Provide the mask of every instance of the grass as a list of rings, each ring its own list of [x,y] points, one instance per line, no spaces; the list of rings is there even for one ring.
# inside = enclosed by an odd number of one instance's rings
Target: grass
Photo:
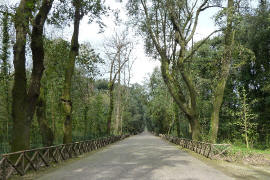
[[[251,180],[269,180],[270,174],[270,167],[264,165],[260,166],[256,165],[256,166],[249,164],[245,164],[238,161],[234,162],[229,162],[221,160],[218,160],[214,159],[214,160],[207,158],[192,151],[188,149],[183,148],[179,146],[178,147],[179,149],[184,151],[203,162],[212,167],[221,171],[225,174],[231,177],[236,179]],[[264,150],[266,151],[254,149],[248,149],[243,145],[244,146],[239,146],[233,145],[231,149],[235,152],[239,152],[253,153],[257,152],[264,153],[270,153],[270,150]]]
[[[238,152],[239,152],[244,155],[253,154],[265,154],[270,155],[270,149],[265,149],[265,150],[253,148],[249,148],[249,149],[247,148],[243,145],[232,145],[231,149],[231,153],[234,154]]]

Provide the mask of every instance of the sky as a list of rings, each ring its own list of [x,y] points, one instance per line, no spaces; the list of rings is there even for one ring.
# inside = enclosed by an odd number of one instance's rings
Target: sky
[[[98,33],[99,29],[97,24],[94,23],[90,24],[87,23],[87,18],[83,18],[80,29],[80,36],[79,40],[82,42],[85,41],[89,41],[98,52],[102,50],[103,41],[111,36],[115,29],[115,26],[113,20],[115,19],[111,16],[104,18],[104,22],[107,26],[104,33],[100,34]],[[142,84],[153,71],[155,67],[159,67],[160,63],[148,57],[144,53],[144,48],[143,41],[142,37],[138,36],[134,38],[139,42],[134,50],[137,57],[133,66],[132,70],[133,70],[132,74],[131,83],[137,83]],[[213,8],[211,10],[207,10],[201,13],[199,18],[199,22],[196,33],[194,39],[195,42],[207,36],[216,29],[214,22],[213,17],[218,10]],[[120,17],[124,20],[128,20],[125,9],[124,5],[116,0],[110,0],[112,1],[107,1],[109,6],[113,9],[120,9]]]
[[[119,28],[115,26],[114,21],[114,17],[112,16],[108,16],[110,17],[103,18],[105,25],[106,23],[107,29],[106,27],[104,33],[100,34],[98,33],[99,29],[98,25],[94,23],[90,24],[87,23],[87,17],[82,20],[82,22],[80,30],[80,36],[79,40],[82,42],[85,41],[89,41],[92,45],[98,52],[102,53],[102,48],[104,40],[110,38],[116,30],[118,31],[124,28],[123,26]],[[139,36],[132,37],[132,38],[136,44],[132,54],[135,54],[135,59],[132,70],[131,75],[132,73],[131,82],[132,84],[136,83],[143,84],[143,83],[148,76],[152,73],[155,67],[160,66],[160,63],[146,56],[145,57],[144,50],[143,39]],[[123,3],[120,3],[114,0],[111,0],[109,4],[107,2],[107,5],[109,5],[111,9],[118,9],[120,10],[120,14],[119,16],[123,21],[127,21],[128,19]]]
[[[119,31],[119,28],[116,28],[114,22],[114,17],[111,15],[102,19],[106,26],[104,33],[99,33],[99,26],[95,23],[88,24],[88,20],[87,17],[83,18],[80,28],[79,39],[80,43],[89,41],[92,46],[98,53],[102,54],[103,50],[103,43],[106,39],[110,38],[115,30]],[[146,79],[153,71],[155,67],[159,67],[160,63],[148,57],[144,53],[144,49],[143,40],[141,36],[137,36],[132,38],[137,42],[133,54],[136,55],[132,70],[132,74],[131,83],[136,83],[143,84]],[[201,13],[196,33],[194,39],[195,42],[207,36],[216,29],[214,22],[213,17],[217,11],[217,9],[212,8]],[[127,21],[128,19],[124,5],[124,3],[119,3],[118,0],[106,0],[106,5],[110,6],[111,9],[120,9],[120,17],[123,21]],[[63,35],[66,40],[70,41],[72,34],[72,27],[67,27],[55,33],[55,29],[46,28],[47,34],[57,34],[63,37]],[[11,4],[18,3],[20,0],[0,0],[0,4],[5,3]]]

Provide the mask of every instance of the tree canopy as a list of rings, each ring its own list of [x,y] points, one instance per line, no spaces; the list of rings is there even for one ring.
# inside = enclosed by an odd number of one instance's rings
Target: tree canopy
[[[270,68],[269,64],[270,56],[270,7],[269,2],[263,0],[252,6],[246,2],[236,0],[218,1],[203,0],[189,1],[157,0],[137,0],[121,1],[122,11],[126,13],[125,19],[119,10],[110,7],[109,1],[97,0],[71,0],[67,1],[57,0],[21,0],[12,6],[5,2],[0,5],[0,131],[0,152],[10,152],[45,146],[120,134],[135,134],[146,130],[161,134],[167,134],[190,139],[216,143],[227,142],[252,148],[266,149],[270,147]],[[134,83],[134,65],[141,60],[135,56],[143,52],[152,60],[160,62],[160,67],[156,67],[143,83]],[[112,32],[103,41],[102,46],[97,47],[98,43],[86,40],[80,33],[87,24],[92,24],[100,34],[106,29]],[[196,39],[196,33],[200,30],[201,14],[212,10],[218,11],[210,21],[215,21],[216,29],[204,35],[204,38]],[[93,29],[88,29],[90,38],[96,36]],[[59,28],[63,33],[53,37]],[[138,44],[143,44],[144,49],[138,49]],[[108,22],[103,19],[113,15]],[[68,31],[68,38],[64,33]]]

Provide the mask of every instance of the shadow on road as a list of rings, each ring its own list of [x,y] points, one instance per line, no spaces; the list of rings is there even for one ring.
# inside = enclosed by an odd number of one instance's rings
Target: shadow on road
[[[188,180],[215,180],[220,179],[225,180],[227,179],[232,179],[221,172],[213,168],[208,166],[187,153],[180,150],[175,146],[147,132],[126,139],[110,146],[83,159],[63,167],[62,168],[41,177],[40,180],[44,179],[63,179],[68,180],[74,179],[107,180],[116,180],[125,179],[129,180],[133,179],[140,180],[181,180],[179,179]]]

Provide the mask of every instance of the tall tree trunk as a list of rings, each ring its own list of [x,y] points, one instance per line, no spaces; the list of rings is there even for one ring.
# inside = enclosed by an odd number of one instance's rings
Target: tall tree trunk
[[[200,136],[200,124],[198,120],[198,117],[194,116],[196,117],[193,116],[191,117],[189,117],[190,126],[191,126],[192,139],[195,140],[199,140]]]
[[[36,115],[40,130],[42,139],[42,143],[44,147],[52,146],[54,141],[54,134],[52,128],[51,129],[49,125],[46,116],[46,106],[45,93],[45,89],[41,87],[40,91],[40,95],[37,104]]]
[[[14,64],[14,81],[12,93],[12,99],[13,97],[12,105],[12,109],[13,127],[12,136],[11,151],[17,151],[27,149],[29,149],[30,145],[30,128],[29,123],[26,119],[26,103],[25,99],[27,98],[26,81],[25,58],[25,54],[26,36],[28,27],[29,19],[29,14],[31,14],[31,9],[27,7],[26,3],[29,2],[26,0],[21,0],[20,4],[16,11],[15,18],[16,40],[13,48],[14,58],[13,62]]]
[[[43,0],[41,7],[38,13],[34,19],[33,28],[31,36],[31,45],[33,66],[29,88],[27,91],[27,86],[25,62],[25,52],[26,38],[27,32],[29,28],[29,19],[32,12],[31,6],[30,8],[29,3],[32,3],[34,8],[35,1],[27,0],[21,0],[20,4],[16,11],[15,20],[16,38],[16,42],[14,45],[14,62],[13,60],[15,70],[14,75],[14,83],[12,93],[13,100],[12,105],[13,129],[13,135],[11,147],[12,151],[17,151],[30,148],[30,130],[32,121],[36,106],[40,91],[40,80],[41,80],[44,68],[43,62],[44,60],[43,35],[43,28],[49,12],[52,6],[53,0]]]
[[[8,9],[5,10],[7,11],[3,14],[2,23],[3,28],[2,31],[2,45],[1,52],[2,50],[1,58],[2,62],[1,69],[1,76],[3,81],[4,87],[3,86],[4,94],[5,97],[4,97],[6,113],[7,114],[8,120],[10,120],[10,116],[9,99],[9,62],[8,64],[9,56],[9,45],[10,41],[9,28],[9,18]]]
[[[180,137],[180,123],[179,112],[179,108],[175,102],[174,104],[174,109],[175,119],[176,125],[177,137]]]
[[[52,131],[55,136],[56,134],[56,123],[55,108],[54,107],[55,101],[53,97],[54,96],[50,96],[50,103],[52,104],[50,108],[52,123]],[[51,85],[51,90],[50,88],[51,92],[54,88],[52,83]]]
[[[118,79],[117,94],[116,110],[116,116],[115,127],[115,131],[114,129],[115,134],[118,134],[119,133],[120,117],[121,119],[120,115],[121,111],[120,113],[121,109],[121,89],[120,85],[121,86],[120,82],[121,78],[121,71],[118,71]],[[120,69],[121,64],[120,59],[120,54],[119,52],[118,63],[118,68]]]
[[[8,60],[9,60],[10,35],[9,34],[9,15],[8,8],[5,9],[6,12],[3,13],[2,24],[3,27],[2,32],[2,46],[1,50],[2,52],[1,57],[2,63],[1,67],[1,71],[0,75],[2,80],[3,88],[3,100],[5,108],[5,116],[7,117],[6,121],[6,125],[2,124],[6,127],[3,127],[3,129],[5,128],[6,130],[5,139],[6,137],[5,141],[8,142],[9,134],[8,125],[9,127],[9,122],[11,121],[10,104],[10,100],[9,85],[10,81],[9,76],[9,69],[10,69]]]
[[[120,37],[119,38],[117,34],[116,35],[115,39],[112,39],[112,44],[109,46],[115,47],[116,51],[116,53],[110,53],[107,54],[109,59],[111,60],[110,71],[110,78],[108,86],[109,90],[110,103],[109,112],[107,119],[107,134],[109,135],[111,132],[111,128],[112,116],[114,108],[114,87],[116,80],[118,74],[118,82],[119,86],[118,89],[120,86],[120,76],[121,70],[125,64],[129,59],[129,57],[131,50],[129,46],[130,44],[131,43],[125,40],[126,36],[123,35]],[[120,113],[121,110],[119,109],[117,120],[118,122],[117,129],[119,129]],[[117,71],[115,71],[115,64],[118,59],[118,61],[119,65]],[[121,63],[121,59],[123,55],[127,55],[127,57],[124,57]],[[129,52],[129,54],[125,51],[128,50]],[[113,54],[113,58],[111,55]]]
[[[85,106],[84,111],[84,117],[83,115],[84,119],[83,117],[84,123],[84,127],[85,125],[84,130],[84,140],[88,139],[87,138],[88,129],[87,116],[88,110],[88,106]]]
[[[124,112],[122,108],[121,112],[120,125],[120,130],[119,134],[121,135],[123,132],[123,112]]]
[[[44,56],[43,35],[43,31],[45,22],[47,18],[49,12],[52,6],[53,0],[43,0],[41,8],[38,14],[35,19],[31,36],[31,47],[33,59],[33,67],[31,79],[31,83],[30,87],[28,91],[28,95],[31,103],[28,114],[28,118],[32,120],[35,109],[37,104],[38,110],[35,112],[37,113],[38,121],[40,127],[43,145],[45,146],[49,146],[53,145],[54,136],[52,131],[48,124],[45,114],[47,112],[45,111],[46,105],[44,94],[44,90],[41,86],[41,80],[43,73],[44,69]],[[43,91],[40,96],[40,88]]]
[[[31,36],[31,47],[33,63],[33,67],[31,76],[30,85],[27,94],[28,94],[27,103],[28,101],[27,120],[29,122],[29,126],[31,126],[32,119],[36,109],[36,107],[40,93],[41,81],[44,69],[44,52],[43,33],[44,25],[46,21],[48,14],[52,6],[53,2],[53,0],[43,0],[42,3],[41,7],[39,11],[34,20],[33,28]],[[49,143],[45,145],[52,145]]]
[[[109,86],[109,95],[110,99],[109,112],[107,122],[107,134],[110,135],[111,131],[111,123],[112,117],[114,106],[114,96],[113,89],[114,86],[110,81]]]
[[[246,95],[244,91],[243,98],[243,104],[242,102],[243,110],[243,117],[242,117],[244,121],[244,131],[245,137],[246,147],[249,148],[248,132],[248,120],[247,115],[248,117],[247,112],[247,108],[246,99]]]
[[[177,119],[173,118],[173,120],[169,126],[169,128],[167,134],[170,135],[171,131],[172,131],[175,124],[175,120]]]
[[[212,108],[213,108],[211,116],[210,129],[210,140],[212,143],[216,143],[217,139],[218,130],[219,122],[219,114],[223,100],[224,92],[226,84],[229,74],[232,56],[232,47],[234,38],[233,33],[232,23],[233,15],[234,0],[228,0],[227,9],[228,7],[227,16],[227,27],[225,33],[225,50],[224,55],[222,59],[222,64],[220,78],[215,90],[213,100]]]
[[[192,81],[189,75],[181,68],[181,75],[183,79],[185,84],[188,88],[189,94],[190,103],[185,102],[187,101],[176,83],[173,79],[174,79],[169,71],[169,67],[168,60],[166,60],[166,57],[162,56],[163,60],[161,62],[161,70],[163,79],[167,87],[175,102],[178,106],[184,113],[188,120],[190,125],[191,125],[192,137],[193,140],[199,140],[201,134],[200,133],[200,125],[198,117],[197,106],[197,96],[194,85],[193,86]]]
[[[73,1],[73,5],[75,9],[74,25],[74,29],[72,38],[71,42],[71,46],[69,54],[69,59],[66,67],[63,94],[61,100],[64,112],[64,133],[63,142],[64,144],[73,142],[72,141],[72,116],[71,118],[72,111],[71,90],[72,77],[74,72],[75,64],[75,60],[79,52],[79,44],[78,40],[79,34],[79,29],[81,17],[80,12],[80,2],[78,1]]]
[[[227,67],[226,73],[224,73],[224,76],[220,79],[216,88],[215,91],[212,104],[212,109],[210,125],[210,142],[215,143],[216,143],[219,124],[219,115],[221,107],[223,100],[224,92],[225,88],[229,73],[229,64]]]

